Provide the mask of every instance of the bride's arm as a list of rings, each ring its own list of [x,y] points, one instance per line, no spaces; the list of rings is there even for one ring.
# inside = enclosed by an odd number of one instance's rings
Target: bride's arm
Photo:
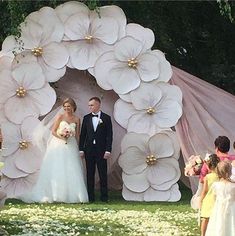
[[[51,132],[52,132],[52,135],[56,137],[64,140],[64,137],[61,136],[57,134],[57,130],[61,121],[62,121],[62,115],[59,115],[55,120],[54,124],[53,124]]]

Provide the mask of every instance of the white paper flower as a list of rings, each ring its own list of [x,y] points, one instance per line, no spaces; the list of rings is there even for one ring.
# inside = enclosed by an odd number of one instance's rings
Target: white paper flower
[[[38,172],[36,172],[32,174],[28,174],[26,177],[10,178],[6,177],[8,176],[4,176],[1,181],[1,185],[5,192],[7,192],[7,197],[10,198],[16,198],[21,195],[25,193],[30,191],[35,184],[37,180],[38,176]]]
[[[146,44],[129,36],[127,36],[115,44],[114,50],[103,54],[97,61],[95,65],[95,75],[97,82],[102,88],[107,89],[112,89],[119,94],[125,94],[135,89],[140,85],[141,81],[148,82],[155,80],[162,81],[163,78],[160,76],[161,70],[161,62],[162,58],[160,58],[154,53],[146,49]],[[171,72],[171,68],[169,68]]]
[[[102,8],[100,11],[100,17],[96,12],[92,11],[86,12],[83,7],[78,7],[78,12],[68,17],[64,24],[65,24],[65,34],[67,38],[73,41],[68,44],[66,44],[68,48],[70,56],[70,62],[72,66],[78,69],[83,70],[87,69],[94,66],[95,62],[100,55],[107,51],[111,50],[111,46],[118,40],[120,32],[125,26],[126,21],[121,20],[123,16],[120,8],[109,8],[115,13],[112,17],[108,10]]]
[[[128,201],[148,201],[146,202],[153,201],[163,201],[174,202],[179,201],[181,197],[181,193],[180,193],[178,184],[174,184],[169,190],[163,191],[159,191],[152,188],[151,187],[144,192],[140,193],[131,191],[124,185],[123,184],[122,194],[123,198]]]
[[[126,27],[126,34],[127,36],[131,36],[136,39],[142,42],[144,51],[149,49],[153,46],[155,39],[155,37],[153,32],[151,29],[145,28],[142,26],[138,24],[133,23],[129,23]]]
[[[3,107],[4,113],[7,118],[14,123],[21,124],[24,118],[28,116],[33,116],[38,117],[38,116],[47,114],[50,111],[56,100],[56,95],[54,90],[45,82],[45,78],[41,68],[37,63],[31,63],[29,64],[21,64],[11,72],[12,71],[6,70],[0,71],[0,104],[4,104]]]
[[[39,120],[33,117],[28,117],[23,121],[22,125],[16,125],[10,122],[6,122],[1,125],[2,133],[4,137],[3,142],[4,150],[3,148],[2,154],[5,160],[3,170],[2,168],[2,173],[9,178],[13,178],[24,177],[35,172],[40,169],[42,158],[42,154],[37,147],[32,144],[32,136],[34,128],[39,124]]]
[[[0,71],[4,70],[5,69],[9,69],[9,70],[11,69],[11,65],[13,60],[11,57],[7,56],[0,56]]]
[[[165,131],[164,133],[160,133],[150,137],[144,134],[128,133],[124,138],[121,145],[122,150],[122,154],[119,158],[119,164],[123,171],[122,175],[123,181],[126,187],[131,191],[140,193],[146,191],[150,187],[156,190],[161,191],[165,191],[170,189],[178,180],[180,176],[180,172],[179,165],[177,160],[179,156],[179,145],[173,131]]]
[[[20,26],[21,31],[21,35],[14,45],[14,41],[11,37],[6,43],[5,50],[15,50],[17,54],[19,54],[16,58],[16,63],[22,63],[36,61],[40,64],[42,68],[48,82],[54,82],[61,78],[65,73],[66,69],[65,65],[67,64],[69,56],[66,47],[61,43],[64,33],[64,27],[62,23],[56,15],[55,11],[51,8],[45,7],[38,11],[30,14],[26,19]]]
[[[169,129],[175,125],[182,114],[182,94],[180,89],[176,86],[170,85],[167,83],[162,82],[158,83],[154,81],[150,83],[141,83],[140,87],[133,91],[129,94],[123,97],[132,103],[126,102],[120,99],[115,103],[114,110],[114,116],[116,121],[122,126],[127,129],[128,132],[147,133],[152,135],[164,129]]]

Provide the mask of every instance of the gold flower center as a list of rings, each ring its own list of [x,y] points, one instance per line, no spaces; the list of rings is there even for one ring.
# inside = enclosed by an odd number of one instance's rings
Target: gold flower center
[[[89,35],[85,36],[85,38],[86,42],[87,40],[87,43],[92,43],[93,36],[92,35]]]
[[[128,66],[135,69],[136,67],[137,69],[138,62],[136,58],[130,58],[132,59],[128,59]]]
[[[16,95],[21,98],[25,97],[25,96],[27,92],[24,88],[25,87],[19,87],[16,91]]]
[[[36,47],[32,49],[31,52],[32,52],[34,56],[39,57],[37,56],[42,56],[43,50],[44,49],[40,47]]]
[[[27,149],[28,147],[28,142],[25,140],[23,140],[19,142],[19,148],[23,150]]]
[[[151,115],[156,112],[155,108],[151,107],[150,106],[147,110],[147,112],[150,116]]]
[[[148,155],[146,158],[146,163],[149,165],[155,165],[157,161],[156,157],[153,155]]]

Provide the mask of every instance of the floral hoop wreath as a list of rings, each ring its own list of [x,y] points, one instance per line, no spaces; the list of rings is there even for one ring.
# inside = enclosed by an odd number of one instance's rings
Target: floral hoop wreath
[[[4,143],[3,158],[5,163],[2,171],[5,177],[2,183],[9,195],[15,197],[30,188],[34,182],[42,159],[36,146],[32,145],[32,131],[39,121],[38,117],[49,113],[56,100],[56,93],[49,83],[58,81],[66,73],[66,67],[75,68],[79,70],[88,70],[95,78],[99,86],[106,90],[114,90],[121,98],[114,104],[114,116],[116,121],[128,131],[122,141],[119,163],[122,169],[123,189],[123,196],[125,200],[148,201],[178,201],[181,196],[177,182],[180,176],[178,160],[180,149],[175,132],[170,129],[178,122],[182,114],[182,94],[179,88],[168,83],[172,75],[171,66],[161,51],[151,49],[155,40],[152,30],[143,27],[137,24],[127,24],[126,17],[122,9],[114,5],[101,7],[98,13],[90,10],[83,3],[71,1],[58,6],[54,9],[46,6],[30,14],[20,26],[21,34],[19,38],[10,35],[4,40],[0,54],[0,114],[1,129],[4,134]],[[18,187],[24,185],[23,189]]]

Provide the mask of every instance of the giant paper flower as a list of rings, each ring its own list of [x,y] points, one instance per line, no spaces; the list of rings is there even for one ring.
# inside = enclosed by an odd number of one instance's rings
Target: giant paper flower
[[[181,193],[180,193],[178,184],[177,183],[173,185],[172,186],[169,190],[161,191],[156,190],[152,188],[151,187],[144,192],[140,193],[131,191],[123,184],[122,195],[125,200],[130,201],[148,201],[146,202],[153,201],[163,201],[174,202],[179,201],[181,197]]]
[[[4,166],[2,170],[2,173],[9,178],[25,177],[39,170],[41,164],[42,158],[42,154],[38,148],[32,144],[32,136],[34,128],[39,124],[39,120],[33,117],[28,117],[23,121],[22,125],[16,125],[10,122],[6,122],[1,125],[1,128],[4,139],[3,140],[3,144],[4,148],[2,154],[5,160]]]
[[[72,66],[78,69],[83,70],[87,69],[94,66],[95,62],[100,55],[105,52],[110,50],[112,45],[119,39],[119,36],[122,32],[126,24],[126,20],[125,16],[120,8],[116,7],[110,7],[110,9],[105,8],[100,10],[100,15],[94,11],[90,11],[86,12],[83,6],[77,6],[77,12],[72,11],[73,14],[69,17],[66,13],[70,7],[67,4],[67,8],[64,7],[65,14],[60,13],[64,10],[59,8],[59,13],[65,21],[65,36],[73,42],[66,44],[69,50],[70,58],[70,62]],[[110,14],[113,12],[113,15]]]
[[[103,54],[97,61],[95,65],[95,75],[97,82],[102,88],[106,89],[110,89],[110,87],[119,94],[125,94],[135,89],[140,85],[141,81],[148,82],[155,80],[161,81],[163,78],[160,77],[161,71],[160,63],[162,59],[147,49],[145,44],[138,40],[130,36],[127,36],[115,44],[114,50]],[[171,78],[167,78],[168,81]]]
[[[168,83],[160,82],[158,83],[154,81],[150,83],[141,83],[140,87],[129,94],[122,97],[129,102],[126,102],[120,99],[115,103],[114,110],[114,116],[116,121],[122,126],[127,129],[128,132],[132,132],[154,134],[164,129],[168,129],[176,124],[178,120],[182,114],[182,95],[181,91],[177,86],[169,85]]]
[[[180,176],[180,172],[179,165],[177,160],[179,156],[179,152],[180,148],[175,134],[173,131],[165,131],[164,133],[160,133],[155,135],[151,137],[148,135],[143,134],[129,133],[124,137],[121,145],[122,153],[119,159],[119,164],[123,171],[122,177],[125,185],[131,191],[140,193],[144,192],[150,188],[159,191],[165,191],[170,189],[178,180]]]
[[[1,186],[7,194],[7,198],[16,198],[27,192],[29,192],[35,184],[37,180],[38,176],[38,170],[36,173],[30,174],[25,177],[11,178],[6,177],[8,176],[4,176],[1,181]]]
[[[3,109],[6,117],[12,122],[20,125],[24,118],[31,115],[36,117],[47,114],[50,111],[56,100],[56,95],[54,90],[45,82],[45,78],[41,68],[37,63],[29,63],[25,64],[21,64],[12,71],[6,70],[0,71],[0,104],[3,104]]]
[[[54,82],[61,78],[65,74],[66,68],[65,66],[68,61],[69,56],[66,47],[61,43],[64,33],[64,27],[62,23],[56,15],[55,11],[51,8],[45,7],[37,12],[31,13],[21,25],[20,27],[21,31],[21,37],[16,41],[12,40],[12,38],[8,38],[5,44],[4,50],[14,49],[18,54],[16,58],[16,63],[28,62],[37,61],[42,68],[48,82]],[[18,53],[20,47],[21,53]]]

